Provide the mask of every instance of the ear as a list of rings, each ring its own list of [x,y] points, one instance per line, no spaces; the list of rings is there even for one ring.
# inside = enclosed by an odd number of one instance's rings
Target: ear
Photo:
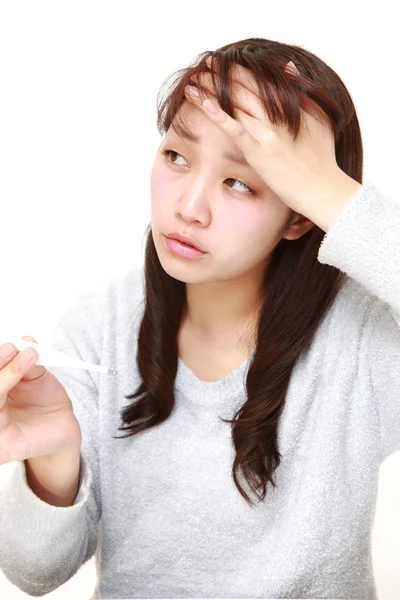
[[[294,240],[298,239],[312,229],[316,225],[311,220],[300,214],[296,213],[294,218],[290,227],[282,237],[288,240]]]

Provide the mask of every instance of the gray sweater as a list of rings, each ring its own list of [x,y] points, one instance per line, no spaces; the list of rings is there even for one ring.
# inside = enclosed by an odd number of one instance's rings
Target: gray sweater
[[[350,198],[320,246],[318,260],[346,272],[346,282],[317,331],[310,349],[300,357],[293,371],[280,424],[278,439],[282,460],[275,474],[277,488],[267,487],[267,501],[250,508],[238,492],[230,475],[234,456],[230,426],[217,417],[231,418],[245,400],[245,377],[252,355],[240,366],[218,382],[202,382],[180,359],[175,384],[176,406],[170,417],[161,425],[124,440],[111,439],[119,433],[120,409],[130,402],[123,397],[137,389],[139,378],[136,363],[137,334],[143,309],[144,270],[136,268],[78,296],[61,317],[52,344],[70,355],[117,369],[117,377],[78,369],[50,368],[67,389],[83,432],[79,493],[72,507],[54,507],[40,500],[27,485],[24,461],[19,462],[0,495],[0,568],[10,581],[33,597],[49,593],[71,578],[95,554],[98,578],[93,598],[298,598],[375,599],[371,557],[371,541],[379,468],[384,458],[400,448],[400,204],[382,194],[370,182]]]

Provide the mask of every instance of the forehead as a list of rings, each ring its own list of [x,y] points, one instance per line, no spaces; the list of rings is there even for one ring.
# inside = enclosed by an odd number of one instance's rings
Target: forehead
[[[201,138],[202,142],[211,139],[230,146],[234,145],[230,137],[215,124],[211,120],[201,109],[186,100],[182,105],[179,111],[175,116],[167,133],[169,134],[181,136],[185,139],[189,139],[191,133],[194,137]],[[185,135],[185,130],[189,135],[187,138]]]
[[[219,152],[226,159],[232,162],[248,167],[249,165],[240,149],[226,133],[224,132],[205,115],[201,109],[188,102],[185,102],[175,117],[167,133],[168,137],[177,137],[183,141],[187,141],[195,146],[200,144]]]

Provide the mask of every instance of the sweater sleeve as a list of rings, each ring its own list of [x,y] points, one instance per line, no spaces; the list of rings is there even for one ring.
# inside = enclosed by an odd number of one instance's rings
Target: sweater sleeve
[[[361,360],[367,367],[370,379],[366,384],[370,390],[371,398],[376,404],[380,419],[382,460],[392,453],[400,449],[400,203],[382,194],[371,182],[355,193],[349,200],[324,238],[320,247],[318,258],[321,263],[335,266],[360,283],[372,296],[364,330],[364,338],[360,344]]]
[[[7,579],[30,596],[41,596],[54,590],[67,581],[95,554],[98,541],[98,528],[101,515],[101,501],[99,485],[98,444],[98,423],[99,373],[73,368],[47,367],[64,386],[73,405],[73,409],[81,428],[82,438],[79,489],[73,505],[69,507],[55,507],[39,499],[27,484],[25,462],[17,462],[15,470],[0,493],[0,567]],[[52,337],[51,346],[76,358],[97,364],[101,364],[103,297],[91,294],[79,295],[73,305],[66,310],[56,327]]]

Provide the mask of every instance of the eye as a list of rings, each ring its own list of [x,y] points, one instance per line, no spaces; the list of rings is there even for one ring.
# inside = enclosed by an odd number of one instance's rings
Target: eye
[[[168,150],[163,150],[162,149],[161,154],[168,157],[180,157],[184,159],[184,157],[178,153],[172,150],[166,149]],[[171,160],[167,161],[170,162],[173,164],[180,164],[175,161]]]
[[[235,191],[243,191],[252,195],[257,195],[257,192],[251,188],[241,181],[233,178],[228,178],[225,182],[233,182],[238,184],[242,186],[242,190],[236,189],[232,187]],[[183,156],[175,151],[168,149],[161,151],[161,154],[169,158],[174,158],[179,157],[185,160]],[[179,163],[174,160],[169,160],[167,161],[173,164],[182,165],[182,163]]]
[[[225,181],[230,182],[232,182],[240,184],[242,186],[243,186],[245,192],[248,192],[252,194],[252,195],[256,195],[256,191],[251,188],[244,183],[239,180],[233,178],[229,178]],[[239,189],[238,191],[240,191]]]

